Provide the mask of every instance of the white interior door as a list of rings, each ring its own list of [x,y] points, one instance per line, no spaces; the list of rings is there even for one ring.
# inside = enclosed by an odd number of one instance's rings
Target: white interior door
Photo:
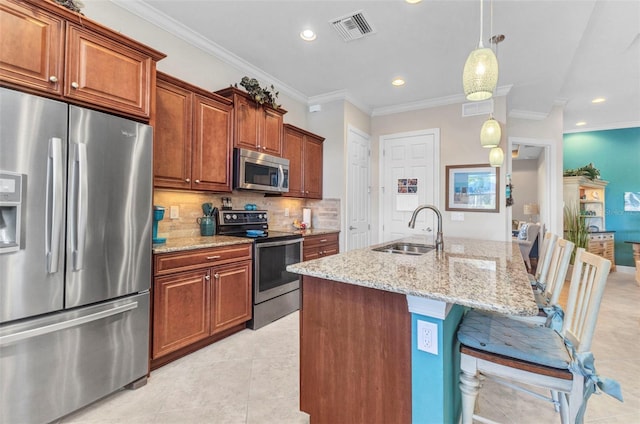
[[[370,245],[370,158],[370,136],[350,126],[348,130],[348,169],[346,213],[347,218],[346,227],[346,250],[351,250],[366,247]]]
[[[431,129],[413,132],[394,134],[381,137],[381,147],[383,153],[381,157],[381,179],[382,183],[381,204],[381,227],[382,243],[409,235],[425,235],[435,238],[435,233],[437,229],[437,222],[435,214],[429,210],[424,210],[419,215],[414,229],[410,229],[408,225],[413,211],[417,206],[424,204],[431,204],[439,208],[439,129]]]

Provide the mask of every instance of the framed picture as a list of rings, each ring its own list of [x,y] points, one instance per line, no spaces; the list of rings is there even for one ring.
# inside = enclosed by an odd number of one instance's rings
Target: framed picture
[[[497,188],[499,184],[499,168],[490,166],[489,164],[478,164],[476,165],[458,165],[446,166],[446,210],[451,211],[490,212],[499,212],[499,190]]]

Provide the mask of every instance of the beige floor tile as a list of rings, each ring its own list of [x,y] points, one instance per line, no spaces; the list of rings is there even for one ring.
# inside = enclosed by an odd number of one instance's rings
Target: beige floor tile
[[[299,411],[298,313],[294,313],[256,331],[245,330],[154,371],[147,385],[135,391],[120,391],[63,419],[61,423],[90,424],[153,423],[184,424],[309,424],[309,416]],[[585,422],[593,424],[614,423],[640,423],[640,288],[634,281],[633,275],[612,273],[607,284],[593,345],[596,367],[600,375],[615,379],[622,384],[624,403],[620,403],[606,395],[591,396],[585,416]],[[559,415],[555,413],[551,404],[525,395],[489,381],[485,381],[478,400],[478,407],[484,415],[501,422],[523,424],[560,423]]]

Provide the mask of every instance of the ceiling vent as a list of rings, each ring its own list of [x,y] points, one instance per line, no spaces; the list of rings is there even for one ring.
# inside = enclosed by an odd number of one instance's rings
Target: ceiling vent
[[[369,23],[366,18],[362,10],[350,14],[340,18],[332,19],[330,22],[331,26],[335,29],[345,42],[351,41],[375,33],[375,31]]]
[[[483,101],[471,102],[462,104],[462,117],[467,117],[481,115],[487,115],[493,112],[493,99]]]

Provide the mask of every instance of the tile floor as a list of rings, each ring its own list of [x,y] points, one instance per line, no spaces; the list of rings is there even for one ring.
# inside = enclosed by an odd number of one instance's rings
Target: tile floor
[[[298,314],[295,313],[257,331],[246,330],[154,371],[147,385],[135,391],[122,390],[61,420],[60,424],[77,423],[95,424],[128,423],[149,423],[300,424],[309,422],[308,416],[298,411]],[[640,299],[640,288],[634,281],[633,274],[611,273],[606,289],[593,345],[596,366],[600,375],[616,379],[621,383],[625,402],[621,403],[607,395],[591,396],[585,417],[585,423],[640,423]],[[489,418],[506,423],[559,423],[560,419],[550,404],[522,394],[513,390],[487,382],[481,392],[477,408]]]

